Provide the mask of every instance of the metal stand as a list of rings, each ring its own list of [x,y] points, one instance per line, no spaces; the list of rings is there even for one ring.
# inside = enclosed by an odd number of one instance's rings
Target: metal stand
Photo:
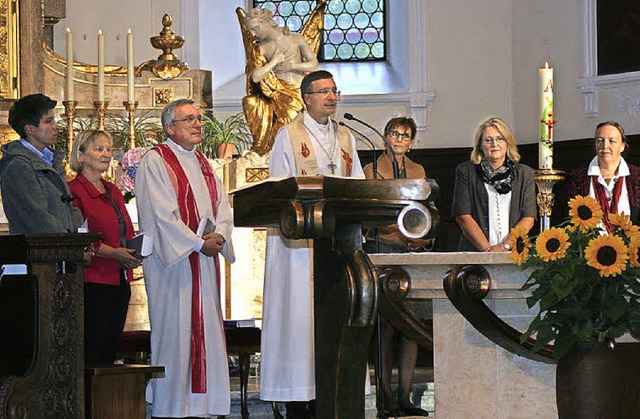
[[[75,172],[70,168],[70,159],[73,146],[74,136],[74,128],[73,128],[75,117],[77,101],[63,101],[64,108],[65,110],[63,115],[67,122],[67,153],[65,167],[65,171],[67,180],[71,179],[75,176]]]
[[[557,182],[565,179],[565,172],[561,170],[547,169],[539,169],[535,171],[535,182],[538,190],[537,197],[537,201],[540,218],[540,231],[548,230],[551,226],[551,216],[554,202],[553,185]]]
[[[136,147],[135,138],[136,137],[135,130],[135,112],[138,105],[138,101],[131,102],[129,101],[124,101],[123,104],[128,114],[129,124],[128,149],[130,150]]]
[[[94,101],[93,103],[95,111],[96,111],[96,118],[98,122],[98,129],[100,130],[104,130],[105,113],[109,103],[108,101]]]

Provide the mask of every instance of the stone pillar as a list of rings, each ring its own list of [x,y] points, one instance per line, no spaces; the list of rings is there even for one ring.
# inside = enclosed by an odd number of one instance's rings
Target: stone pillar
[[[20,96],[36,93],[42,93],[44,90],[44,76],[43,21],[42,4],[41,0],[19,0],[19,25],[20,65]]]

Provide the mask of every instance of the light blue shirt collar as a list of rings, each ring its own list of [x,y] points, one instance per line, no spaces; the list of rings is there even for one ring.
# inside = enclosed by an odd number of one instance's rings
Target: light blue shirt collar
[[[49,148],[45,148],[43,152],[41,152],[30,143],[26,140],[21,138],[20,140],[21,144],[38,155],[42,160],[50,166],[53,164],[54,154]]]

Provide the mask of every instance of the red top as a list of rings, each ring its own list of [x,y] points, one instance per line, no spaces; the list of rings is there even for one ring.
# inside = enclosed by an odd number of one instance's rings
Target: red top
[[[74,198],[74,205],[80,209],[84,218],[88,220],[88,231],[102,233],[102,239],[94,244],[96,253],[103,243],[115,248],[121,247],[118,218],[112,203],[107,194],[100,192],[88,179],[79,173],[74,180],[68,183]],[[120,285],[120,263],[114,259],[101,257],[96,254],[91,264],[84,271],[84,281],[88,282],[112,285]],[[126,209],[122,193],[114,184],[101,179],[102,183],[110,193],[121,212],[126,226],[126,240],[131,239],[134,235],[134,230],[132,222]],[[127,269],[126,274],[127,281],[132,281],[132,269]]]

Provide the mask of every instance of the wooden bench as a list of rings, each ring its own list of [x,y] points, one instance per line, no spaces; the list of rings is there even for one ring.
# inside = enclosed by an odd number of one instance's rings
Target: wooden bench
[[[248,418],[249,414],[247,400],[247,392],[251,355],[260,351],[260,346],[261,330],[256,327],[251,327],[247,328],[230,328],[225,330],[227,349],[228,354],[239,354],[240,380],[241,414],[243,419]],[[124,331],[120,343],[120,353],[126,355],[133,355],[134,359],[139,360],[145,360],[150,352],[150,331],[146,330],[140,330],[136,331]]]
[[[145,392],[147,377],[164,372],[164,366],[155,366],[126,364],[92,368],[85,368],[85,411],[87,419],[108,419],[112,418],[127,419],[145,419],[146,413]]]

